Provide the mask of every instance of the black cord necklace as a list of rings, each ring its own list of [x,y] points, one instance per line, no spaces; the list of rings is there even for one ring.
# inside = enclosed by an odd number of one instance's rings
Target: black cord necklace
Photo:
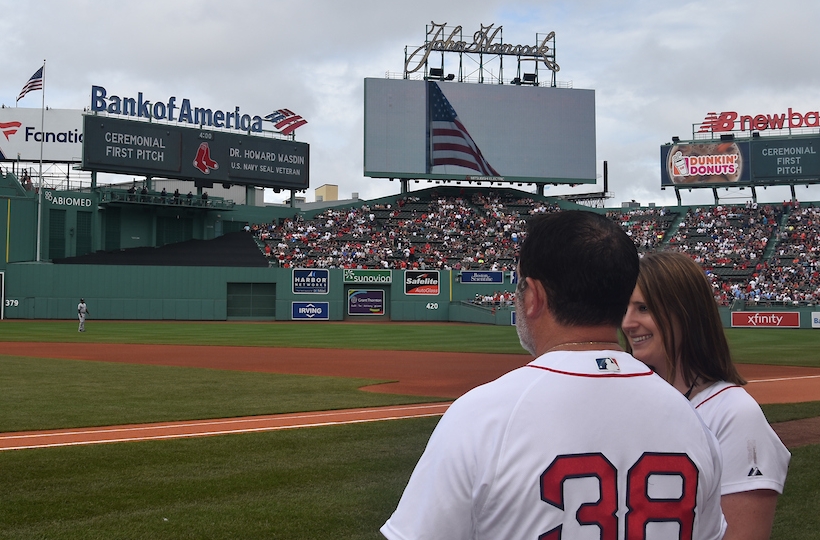
[[[685,399],[689,399],[694,389],[697,384],[698,379],[696,376],[696,378],[691,385],[688,390],[684,395]]]

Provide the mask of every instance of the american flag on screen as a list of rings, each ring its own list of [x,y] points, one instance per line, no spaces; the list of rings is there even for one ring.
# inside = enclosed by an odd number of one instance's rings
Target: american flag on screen
[[[285,135],[287,135],[309,122],[288,109],[280,109],[266,116],[265,119],[273,123],[275,128]]]
[[[428,95],[429,130],[431,146],[429,168],[439,165],[456,165],[477,171],[486,176],[499,176],[499,174],[487,161],[465,127],[458,118],[456,112],[442,92],[438,83],[429,80],[427,84]]]
[[[28,93],[32,91],[38,90],[42,90],[43,86],[44,78],[43,79],[44,66],[36,71],[24,86],[18,96],[16,101],[18,101],[24,97]]]

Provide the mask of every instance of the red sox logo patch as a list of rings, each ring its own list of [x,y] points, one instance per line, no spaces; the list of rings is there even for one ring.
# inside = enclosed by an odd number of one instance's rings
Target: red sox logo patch
[[[218,169],[219,167],[218,163],[211,158],[209,144],[206,142],[202,142],[199,147],[195,158],[193,162],[193,165],[204,174],[209,174],[211,169]]]
[[[7,140],[9,140],[9,136],[14,134],[17,132],[17,128],[21,127],[21,123],[17,121],[13,121],[9,122],[0,122],[0,129]]]

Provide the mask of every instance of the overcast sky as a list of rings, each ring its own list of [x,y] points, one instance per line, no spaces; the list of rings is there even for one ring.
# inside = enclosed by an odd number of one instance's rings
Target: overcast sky
[[[611,207],[632,199],[642,203],[675,204],[674,191],[660,189],[659,146],[677,135],[686,140],[708,112],[734,111],[750,115],[820,110],[820,41],[817,30],[820,2],[813,0],[744,0],[659,2],[655,0],[541,0],[537,2],[481,0],[418,0],[414,2],[322,0],[293,2],[274,0],[119,0],[115,1],[73,0],[0,0],[0,102],[12,106],[22,86],[46,58],[46,105],[55,108],[82,108],[89,105],[91,85],[104,86],[112,95],[135,96],[139,91],[155,101],[186,97],[198,106],[263,115],[287,107],[310,121],[297,131],[297,139],[311,144],[311,186],[305,196],[313,201],[313,190],[324,184],[338,184],[340,199],[356,191],[363,200],[398,193],[399,183],[363,177],[363,79],[403,71],[404,47],[422,45],[429,22],[462,25],[466,37],[485,24],[502,25],[505,44],[534,44],[536,34],[555,31],[559,82],[595,91],[598,175],[608,161]],[[787,188],[758,189],[759,200],[781,201],[790,196]],[[713,201],[710,189],[683,193],[684,205]],[[40,94],[34,91],[18,103],[22,107],[40,107]],[[801,200],[820,200],[820,191],[800,187],[797,193]],[[283,196],[270,193],[268,199],[279,203]],[[740,198],[747,191],[727,194]],[[551,188],[547,194],[564,192]]]

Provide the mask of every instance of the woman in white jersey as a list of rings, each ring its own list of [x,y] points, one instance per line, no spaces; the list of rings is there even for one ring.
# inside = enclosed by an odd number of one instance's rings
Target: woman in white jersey
[[[734,366],[711,287],[702,269],[686,255],[674,251],[646,255],[641,261],[639,278],[622,325],[622,329],[632,353],[681,392],[692,404],[718,440],[723,458],[723,471],[721,481],[721,504],[728,526],[725,539],[757,540],[770,538],[778,495],[783,491],[790,454],[769,425],[757,403],[742,387],[746,383]]]

